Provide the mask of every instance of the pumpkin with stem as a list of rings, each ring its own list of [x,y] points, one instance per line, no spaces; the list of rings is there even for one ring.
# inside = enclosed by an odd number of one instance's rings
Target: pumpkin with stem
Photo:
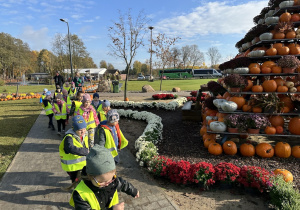
[[[257,145],[256,148],[256,154],[261,157],[264,158],[270,158],[274,156],[274,149],[270,144],[266,143],[261,143]]]
[[[291,148],[289,144],[285,142],[278,142],[275,146],[275,155],[278,157],[283,158],[287,158],[291,156]]]
[[[273,56],[277,55],[277,49],[273,47],[273,44],[271,44],[270,48],[266,51],[266,55],[269,56]]]
[[[236,144],[232,141],[225,141],[223,145],[222,145],[224,153],[228,155],[235,155],[237,152],[237,148]]]
[[[208,150],[210,154],[217,155],[221,155],[223,151],[222,150],[222,146],[220,144],[216,143],[212,143],[208,146]]]
[[[287,182],[293,182],[293,177],[292,173],[285,169],[275,169],[274,172],[275,175],[282,175],[284,180]]]
[[[204,147],[207,148],[208,148],[211,143],[215,143],[215,140],[211,139],[206,139],[204,142]]]

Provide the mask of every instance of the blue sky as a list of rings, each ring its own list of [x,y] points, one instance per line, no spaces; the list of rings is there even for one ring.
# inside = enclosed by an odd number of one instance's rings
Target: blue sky
[[[19,0],[0,0],[0,32],[7,33],[28,43],[32,50],[51,49],[51,43],[56,33],[67,34],[67,24],[58,20],[61,18],[65,19],[69,22],[70,32],[76,34],[83,40],[88,51],[96,64],[99,65],[100,60],[104,60],[122,71],[125,67],[123,60],[117,59],[108,55],[108,45],[110,42],[107,35],[108,33],[107,28],[112,25],[112,21],[117,21],[119,16],[118,10],[125,13],[130,7],[133,15],[138,14],[139,11],[144,10],[145,15],[152,20],[148,24],[154,26],[153,33],[153,37],[158,33],[164,33],[169,37],[178,36],[182,38],[177,42],[176,46],[180,48],[185,45],[189,45],[196,44],[204,54],[208,48],[215,46],[219,49],[222,55],[222,62],[228,60],[228,58],[236,55],[238,51],[235,47],[236,42],[243,38],[246,32],[254,26],[252,18],[259,14],[262,8],[267,6],[268,1],[231,0],[224,1],[194,0],[105,0]],[[143,62],[151,56],[146,52],[149,47],[150,31],[149,32],[149,38],[145,39],[145,47],[139,48],[138,53],[134,60],[138,60]],[[207,56],[205,62],[209,64]],[[155,62],[155,55],[153,59]]]

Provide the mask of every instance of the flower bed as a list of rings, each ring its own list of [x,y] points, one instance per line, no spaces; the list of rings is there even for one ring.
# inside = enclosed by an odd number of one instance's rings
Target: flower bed
[[[186,97],[180,97],[168,103],[158,102],[140,102],[128,101],[124,101],[110,100],[111,104],[111,106],[129,108],[152,108],[170,110],[175,110],[175,109],[180,107],[181,106],[187,101]]]
[[[0,101],[17,100],[27,99],[36,98],[40,98],[41,96],[40,94],[31,92],[29,93],[19,93],[17,96],[15,93],[9,94],[11,93],[5,94],[0,94]]]
[[[179,96],[171,94],[166,94],[160,93],[162,94],[156,94],[152,95],[152,98],[156,100],[162,100],[171,99],[175,99]]]
[[[176,183],[185,184],[198,184],[200,183],[207,187],[212,186],[219,181],[217,180],[215,175],[216,167],[206,162],[196,163],[192,164],[187,161],[174,161],[168,158],[162,156],[158,156],[158,152],[155,144],[151,141],[146,141],[146,136],[152,135],[144,131],[142,136],[138,138],[140,140],[134,145],[138,151],[137,158],[141,166],[147,166],[150,172],[157,176],[165,177]],[[255,170],[249,172],[252,177],[257,177],[257,181],[259,185],[253,184],[252,188],[257,190],[258,192],[262,190],[265,192],[270,193],[271,203],[277,207],[285,203],[286,206],[293,206],[296,210],[295,206],[300,205],[299,198],[299,192],[292,188],[292,183],[284,183],[280,185],[272,185],[274,179],[278,179],[278,177],[273,178],[272,173],[271,173],[264,169],[257,169],[260,167],[248,166],[246,168],[255,168]],[[246,169],[242,167],[234,166],[240,170],[238,177],[234,172],[235,181],[233,182],[241,186],[246,186],[244,176],[241,172],[242,172]],[[271,195],[276,195],[280,192],[282,196],[283,196],[280,205],[272,201],[273,200],[277,200]],[[146,120],[147,116],[152,116],[147,114],[137,114],[134,119],[142,119]],[[128,117],[134,116],[129,113],[136,112],[131,110],[123,110],[123,116]],[[161,136],[161,129],[158,136]],[[293,195],[287,197],[286,194]],[[280,190],[284,188],[289,190]],[[175,169],[177,173],[174,173]],[[159,137],[156,142],[160,139]]]

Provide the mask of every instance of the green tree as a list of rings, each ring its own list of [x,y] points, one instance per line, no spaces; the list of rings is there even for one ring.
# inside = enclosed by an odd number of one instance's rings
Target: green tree
[[[142,64],[141,68],[141,72],[145,75],[148,73],[149,66],[146,64]]]
[[[113,65],[114,64],[108,63],[108,67],[107,68],[108,70],[112,70],[115,69]]]
[[[133,66],[133,70],[132,74],[135,75],[139,74],[140,72],[141,74],[141,69],[142,63],[141,62],[136,60],[135,62],[134,60]]]
[[[101,60],[100,63],[100,68],[106,68],[107,70],[107,64],[105,60]]]

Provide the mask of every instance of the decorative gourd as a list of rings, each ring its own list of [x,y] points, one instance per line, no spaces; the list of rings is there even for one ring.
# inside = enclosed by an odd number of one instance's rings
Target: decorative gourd
[[[266,134],[271,135],[277,134],[276,133],[276,128],[272,126],[267,126],[264,130]]]
[[[215,140],[211,139],[208,139],[204,141],[204,147],[207,148],[208,148],[211,143],[216,143]]]
[[[209,124],[211,130],[215,132],[225,132],[227,129],[227,127],[224,122],[214,121],[215,122],[211,122],[210,125]]]
[[[269,121],[273,127],[280,126],[282,126],[283,128],[284,122],[284,118],[282,116],[278,115],[274,115],[274,116],[269,117]]]
[[[228,155],[235,155],[237,152],[237,148],[236,144],[232,141],[225,141],[223,145],[222,145],[224,153]]]
[[[273,80],[265,80],[262,85],[264,91],[267,92],[275,92],[277,89],[277,83]]]
[[[208,151],[210,154],[217,155],[221,155],[222,153],[222,146],[220,144],[216,143],[213,143],[208,146]]]
[[[263,19],[259,19],[258,24],[263,24],[265,20],[266,19],[261,18]]]
[[[243,106],[246,102],[244,98],[240,96],[241,97],[237,96],[234,96],[230,98],[229,101],[235,102],[237,105],[237,109],[240,109],[238,110],[242,109]]]
[[[263,50],[254,50],[256,51],[252,51],[248,54],[249,56],[250,57],[261,57],[265,55],[265,51]]]
[[[288,88],[290,88],[294,87],[294,82],[288,81],[286,81],[285,84]]]
[[[293,182],[293,176],[291,172],[285,169],[275,169],[274,172],[275,175],[282,175],[284,180],[287,182]]]
[[[266,51],[266,55],[269,56],[273,56],[277,55],[277,49],[273,47],[273,44],[271,44],[270,48]]]
[[[241,67],[239,68],[235,68],[233,71],[233,73],[240,74],[247,74],[249,72],[249,68],[247,67]]]
[[[238,106],[235,102],[231,101],[225,101],[227,102],[223,102],[221,105],[221,109],[225,112],[233,112],[237,110]]]
[[[288,125],[288,129],[290,133],[296,135],[300,135],[300,117],[295,117],[291,119],[290,120]]]
[[[279,18],[279,21],[282,22],[290,22],[291,18],[291,14],[289,12],[288,13],[286,9],[285,13],[281,14]]]
[[[279,21],[279,17],[269,17],[265,18],[265,23],[268,25],[275,23],[278,23]]]
[[[279,4],[279,8],[281,8],[290,7],[294,5],[294,1],[284,1]]]
[[[287,158],[291,156],[291,148],[289,144],[285,142],[278,142],[275,146],[275,155],[278,157],[283,158]]]
[[[254,156],[255,154],[255,148],[252,144],[246,143],[245,143],[241,145],[239,149],[242,156],[249,157]]]
[[[297,92],[297,88],[295,87],[291,87],[293,88],[289,88],[289,92]]]
[[[293,146],[292,149],[292,156],[296,158],[300,158],[300,146],[296,145],[297,146]]]
[[[295,13],[291,15],[291,20],[289,21],[293,22],[297,22],[300,21],[300,17],[298,13]]]
[[[256,154],[261,157],[266,158],[270,158],[274,156],[274,151],[273,147],[269,144],[267,143],[261,143],[257,145],[256,148]]]
[[[271,40],[273,38],[273,34],[271,33],[264,33],[260,35],[259,38],[261,40]]]
[[[214,98],[213,103],[218,109],[220,109],[223,102],[227,102],[227,100],[223,99],[215,99]]]

